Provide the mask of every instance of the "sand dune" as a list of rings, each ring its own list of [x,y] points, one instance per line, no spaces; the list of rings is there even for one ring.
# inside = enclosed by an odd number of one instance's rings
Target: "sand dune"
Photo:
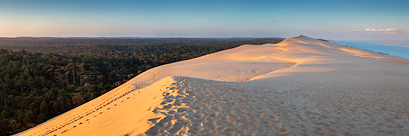
[[[251,45],[246,45],[193,59],[160,66],[146,71],[128,82],[98,98],[17,135],[122,135],[263,135],[277,135],[284,136],[301,135],[308,136],[312,135],[347,136],[372,135],[409,135],[409,68],[409,59],[402,58],[337,44],[302,36],[288,38],[279,44]]]

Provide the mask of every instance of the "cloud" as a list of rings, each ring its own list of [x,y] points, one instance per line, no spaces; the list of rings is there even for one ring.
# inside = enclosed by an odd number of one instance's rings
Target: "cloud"
[[[392,28],[382,29],[374,29],[368,28],[364,30],[353,30],[356,31],[393,31],[398,30],[396,28]],[[408,28],[408,30],[409,30],[409,29]]]
[[[403,30],[399,30],[395,28],[378,29],[372,28],[367,28],[363,30],[354,30],[353,35],[409,35],[409,29]]]

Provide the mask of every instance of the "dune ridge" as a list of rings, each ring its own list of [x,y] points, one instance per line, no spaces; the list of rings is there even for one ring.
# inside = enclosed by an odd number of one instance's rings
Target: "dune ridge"
[[[368,135],[409,135],[409,105],[408,100],[409,76],[409,59],[364,50],[308,37],[300,36],[288,38],[278,44],[252,45],[245,45],[232,49],[211,54],[194,59],[173,63],[153,68],[141,74],[115,89],[89,102],[37,126],[15,135],[166,135],[279,135],[283,136],[300,135],[330,135],[334,136],[343,135],[349,136]]]

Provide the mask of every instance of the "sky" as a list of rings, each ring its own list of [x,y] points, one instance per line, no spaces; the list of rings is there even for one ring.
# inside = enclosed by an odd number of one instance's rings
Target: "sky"
[[[18,37],[22,36],[37,37],[280,37],[284,38],[296,36],[300,34],[316,38],[339,40],[409,40],[409,0],[323,0],[319,1],[305,0],[248,0],[244,1],[238,0],[149,0],[116,1],[102,0],[92,1],[60,0],[0,0],[0,37]]]

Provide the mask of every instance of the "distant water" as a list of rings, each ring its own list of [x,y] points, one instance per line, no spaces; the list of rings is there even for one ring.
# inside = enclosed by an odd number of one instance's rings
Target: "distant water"
[[[377,52],[386,53],[396,56],[404,57],[409,59],[409,41],[381,41],[377,42],[361,41],[334,41],[338,44],[346,45],[369,50]]]

